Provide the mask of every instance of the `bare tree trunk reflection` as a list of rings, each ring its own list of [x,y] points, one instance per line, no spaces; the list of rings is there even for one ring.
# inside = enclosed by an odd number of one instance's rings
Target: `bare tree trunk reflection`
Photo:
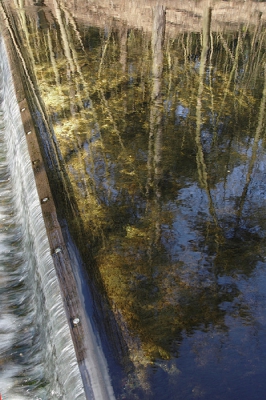
[[[123,26],[120,31],[120,65],[121,63],[123,73],[127,72],[126,71],[127,63],[127,38],[128,30],[127,26]]]
[[[197,153],[196,158],[198,174],[199,178],[199,182],[201,186],[206,192],[208,198],[209,204],[209,212],[213,219],[216,229],[216,241],[218,244],[221,240],[220,235],[220,229],[216,213],[211,194],[208,179],[208,175],[201,141],[202,107],[202,96],[204,87],[204,83],[205,71],[207,59],[209,48],[210,39],[211,19],[211,15],[212,11],[210,7],[205,9],[203,19],[203,28],[202,49],[200,62],[199,75],[199,83],[197,99],[196,114],[196,135],[195,139],[197,148]]]
[[[151,98],[150,121],[149,146],[148,151],[148,169],[147,194],[153,188],[154,184],[155,174],[156,174],[158,182],[161,158],[162,114],[161,77],[162,79],[163,61],[163,48],[165,29],[165,9],[159,5],[154,8],[154,15],[152,39],[152,89]]]
[[[63,21],[60,7],[57,1],[58,0],[54,0],[55,15],[60,28],[63,48],[65,56],[68,62],[70,70],[70,73],[74,74],[75,72],[75,68],[72,57],[71,52],[68,41],[67,33]]]
[[[236,230],[239,226],[248,190],[252,177],[254,167],[257,157],[257,153],[258,147],[262,132],[265,127],[265,118],[266,96],[266,65],[264,65],[264,85],[263,94],[261,100],[258,118],[258,123],[252,147],[252,152],[247,173],[246,178],[246,182],[241,195],[238,208]]]
[[[148,195],[153,192],[155,195],[153,208],[151,206],[152,218],[155,222],[155,231],[153,226],[150,238],[150,247],[148,251],[149,258],[151,261],[153,244],[157,245],[160,239],[160,200],[161,194],[160,183],[162,176],[162,170],[161,166],[162,160],[162,130],[163,108],[161,91],[163,66],[163,48],[165,32],[166,14],[163,6],[157,5],[154,9],[154,14],[152,38],[152,90],[151,97],[150,120],[149,146],[148,151],[148,176],[146,190]],[[149,209],[149,201],[146,208]]]

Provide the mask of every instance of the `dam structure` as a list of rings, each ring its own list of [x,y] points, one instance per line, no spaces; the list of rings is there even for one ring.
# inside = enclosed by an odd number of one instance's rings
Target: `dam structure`
[[[110,381],[107,364],[98,337],[86,313],[81,284],[82,278],[78,272],[77,259],[74,254],[70,257],[70,243],[65,243],[57,215],[34,125],[17,67],[10,57],[12,45],[12,36],[8,30],[8,23],[5,17],[1,20],[0,31],[0,217],[0,299],[1,303],[0,326],[0,392],[3,399],[95,399],[100,400],[115,399]]]

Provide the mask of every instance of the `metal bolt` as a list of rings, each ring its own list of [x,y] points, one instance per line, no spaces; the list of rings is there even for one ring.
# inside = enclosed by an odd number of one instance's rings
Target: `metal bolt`
[[[79,318],[74,318],[73,321],[73,325],[76,326],[80,323],[80,322]]]

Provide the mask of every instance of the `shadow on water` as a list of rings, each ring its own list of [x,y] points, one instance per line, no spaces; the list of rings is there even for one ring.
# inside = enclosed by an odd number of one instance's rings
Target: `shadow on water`
[[[19,42],[27,47],[27,63],[41,109],[47,123],[40,131],[50,130],[53,147],[48,149],[46,137],[42,143],[47,158],[57,161],[54,165],[48,163],[62,222],[66,219],[85,265],[95,304],[88,312],[97,318],[114,382],[117,398],[203,399],[260,399],[265,386],[261,379],[265,369],[259,355],[266,351],[262,338],[265,327],[264,259],[265,223],[265,73],[265,6],[261,3],[234,3],[216,2],[211,8],[203,2],[194,4],[194,11],[184,5],[181,12],[170,0],[165,8],[148,2],[141,15],[133,6],[129,11],[125,4],[115,3],[111,8],[103,2],[75,2],[76,6],[55,0],[44,4],[27,2],[13,14]],[[226,12],[226,20],[221,20],[222,6]],[[253,383],[258,391],[251,396]],[[115,352],[118,362],[110,361]],[[59,186],[63,196],[57,196]],[[37,101],[33,98],[33,111]]]

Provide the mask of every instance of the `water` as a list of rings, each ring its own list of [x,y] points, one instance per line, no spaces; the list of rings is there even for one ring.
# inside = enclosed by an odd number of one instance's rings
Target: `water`
[[[85,398],[82,382],[68,325],[45,229],[35,183],[19,109],[16,99],[3,40],[0,38],[0,141],[0,211],[1,215],[0,276],[1,313],[0,320],[0,391],[4,399],[81,399]]]
[[[265,39],[266,8],[263,2],[214,2],[211,11],[206,2],[184,4],[176,0],[167,2],[166,14],[151,1],[138,2],[100,1],[47,1],[45,7],[29,0],[24,2],[14,13],[19,38],[28,50],[28,61],[54,131],[56,145],[69,180],[69,195],[73,199],[74,216],[66,217],[85,264],[88,282],[94,289],[94,307],[92,314],[98,322],[115,392],[117,399],[263,399],[265,391],[265,260],[265,108],[266,104]],[[114,337],[114,323],[119,327],[120,336]],[[86,290],[86,273],[81,278],[83,290]],[[96,307],[101,304],[102,314]]]

